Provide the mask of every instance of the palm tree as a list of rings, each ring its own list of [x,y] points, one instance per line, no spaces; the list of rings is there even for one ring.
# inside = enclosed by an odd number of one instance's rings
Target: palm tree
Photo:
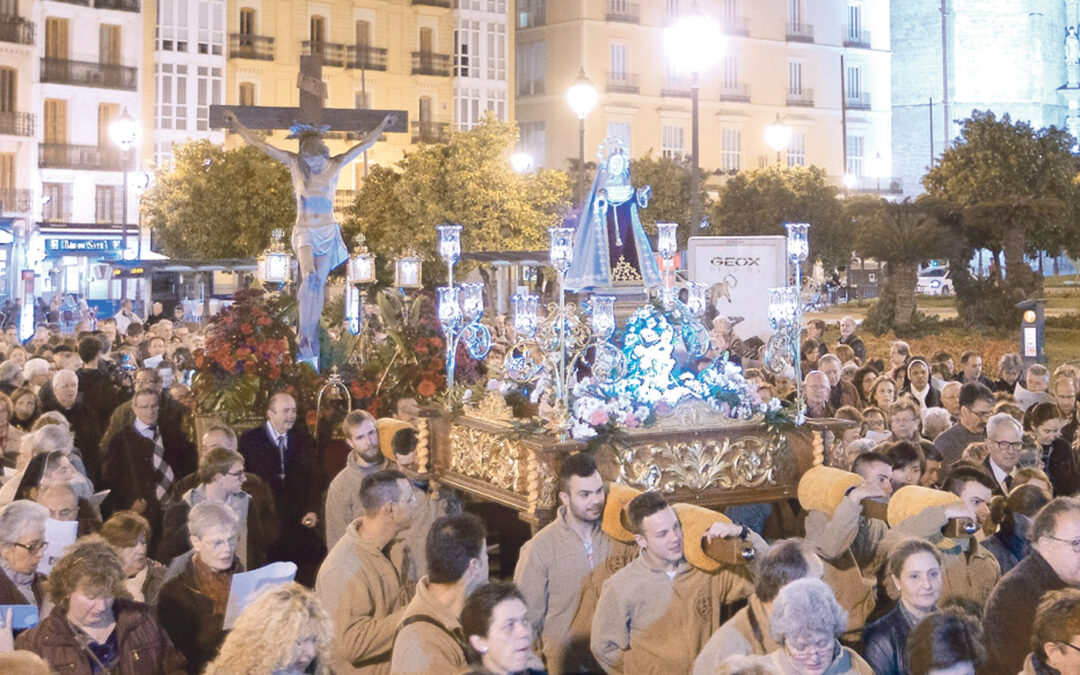
[[[860,257],[871,258],[887,263],[889,283],[887,288],[895,307],[893,325],[911,324],[916,308],[915,294],[920,264],[931,259],[945,256],[953,245],[954,234],[936,219],[930,209],[919,203],[908,200],[896,203],[874,198],[853,200],[846,208],[853,230],[855,251]]]
[[[1000,245],[1004,254],[1006,277],[1009,281],[1025,289],[1034,275],[1023,258],[1030,235],[1054,226],[1065,209],[1065,202],[1055,198],[1011,195],[996,200],[979,202],[966,208],[963,217],[966,225],[974,231],[1000,232]]]

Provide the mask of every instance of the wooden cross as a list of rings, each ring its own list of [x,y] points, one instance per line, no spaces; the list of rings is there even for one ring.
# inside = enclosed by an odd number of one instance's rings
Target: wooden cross
[[[227,111],[233,112],[242,124],[252,129],[273,130],[288,129],[298,123],[308,125],[328,127],[328,131],[363,132],[377,127],[388,114],[392,113],[395,119],[386,127],[385,132],[408,133],[408,112],[399,110],[331,109],[322,107],[327,96],[326,84],[322,79],[322,56],[317,54],[301,56],[297,84],[300,94],[300,108],[259,106],[240,106],[210,105],[209,123],[212,128],[229,128],[224,116]]]

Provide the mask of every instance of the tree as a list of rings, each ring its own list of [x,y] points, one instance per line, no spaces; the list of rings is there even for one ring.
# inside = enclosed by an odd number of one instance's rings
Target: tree
[[[501,123],[489,114],[472,130],[453,133],[447,144],[424,145],[398,163],[399,173],[385,167],[372,171],[353,204],[346,208],[343,226],[347,240],[362,231],[371,250],[390,258],[406,248],[413,248],[429,261],[437,260],[435,225],[447,222],[462,224],[462,251],[538,250],[547,248],[547,228],[561,224],[570,202],[570,179],[564,171],[542,170],[530,175],[517,174],[507,161],[518,141],[515,124]],[[437,270],[439,266],[426,264],[425,271]]]
[[[256,149],[248,146],[228,151],[206,139],[174,146],[174,163],[157,170],[154,183],[142,197],[142,213],[165,255],[178,258],[212,259],[255,256],[268,246],[272,229],[283,228],[288,235],[295,220],[295,202],[288,169]]]
[[[873,258],[887,263],[888,277],[882,301],[893,308],[893,316],[885,318],[892,327],[909,325],[916,316],[916,292],[919,266],[929,259],[948,256],[955,243],[952,232],[936,218],[932,208],[909,200],[898,203],[871,197],[853,200],[846,205],[845,212],[851,222],[856,253],[862,258]]]
[[[827,183],[824,171],[816,167],[782,167],[773,165],[764,168],[737,173],[723,185],[713,212],[712,233],[727,235],[784,235],[784,222],[807,222],[811,225],[809,233],[811,258],[820,258],[828,266],[847,264],[851,251],[850,234],[841,227],[842,207],[837,197],[837,189]]]
[[[1065,130],[1052,127],[1037,130],[1024,120],[1013,123],[1008,114],[999,119],[992,112],[975,110],[962,124],[960,135],[950,148],[944,152],[940,161],[922,180],[930,195],[951,200],[963,208],[961,224],[971,244],[1004,253],[1006,269],[1006,292],[1021,296],[1035,291],[1040,283],[1024,260],[1024,255],[1043,251],[1051,255],[1078,248],[1080,223],[1071,218],[1067,204],[1075,201],[1076,188],[1072,185],[1080,165],[1070,151],[1075,139]]]
[[[654,157],[651,150],[647,154],[630,162],[631,180],[635,187],[651,186],[652,194],[648,208],[639,210],[639,217],[647,233],[656,234],[656,222],[674,222],[680,224],[677,232],[680,248],[685,248],[688,238],[697,234],[703,234],[691,223],[690,202],[690,185],[691,169],[689,161]],[[708,195],[702,187],[700,191],[700,202],[703,206],[703,213],[708,213],[709,203]],[[699,185],[704,186],[705,174],[699,169]]]

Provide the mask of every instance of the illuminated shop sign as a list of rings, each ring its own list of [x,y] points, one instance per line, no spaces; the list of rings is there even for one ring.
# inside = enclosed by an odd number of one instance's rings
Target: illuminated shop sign
[[[108,254],[119,254],[123,248],[122,236],[114,237],[81,238],[63,237],[44,237],[45,250],[47,255],[76,255],[81,253]]]

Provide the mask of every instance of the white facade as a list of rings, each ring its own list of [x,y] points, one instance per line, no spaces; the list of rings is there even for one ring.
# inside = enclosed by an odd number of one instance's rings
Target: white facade
[[[491,110],[501,122],[510,119],[510,89],[509,76],[511,27],[509,22],[508,4],[514,0],[458,0],[453,16],[454,24],[454,63],[453,68],[454,124],[458,130],[468,130],[478,123],[486,111]]]

